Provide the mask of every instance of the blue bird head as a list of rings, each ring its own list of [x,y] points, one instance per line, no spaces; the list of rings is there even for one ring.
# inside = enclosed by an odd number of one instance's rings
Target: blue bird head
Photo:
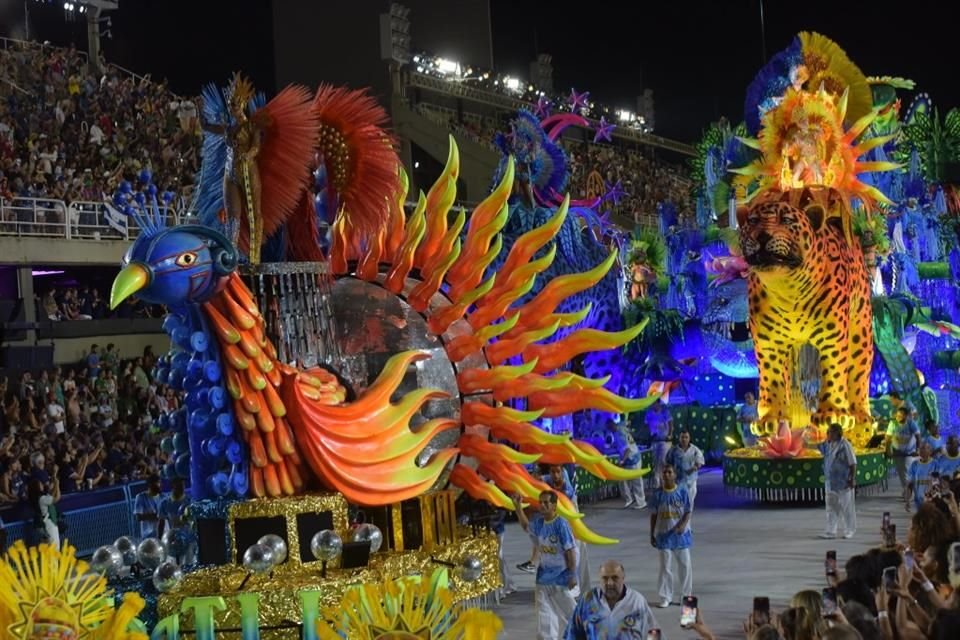
[[[141,235],[128,250],[123,259],[123,268],[114,281],[111,292],[110,307],[115,308],[125,299],[134,294],[151,303],[175,306],[206,301],[219,290],[228,275],[237,268],[238,252],[223,235],[213,229],[197,225],[183,225]]]

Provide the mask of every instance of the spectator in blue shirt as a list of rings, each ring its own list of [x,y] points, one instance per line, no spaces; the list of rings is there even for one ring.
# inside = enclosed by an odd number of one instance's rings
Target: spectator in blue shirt
[[[50,490],[50,474],[44,469],[45,461],[45,456],[41,453],[34,453],[30,456],[31,466],[29,478],[38,480],[43,488],[48,491]]]
[[[161,498],[161,492],[160,479],[158,475],[151,475],[148,481],[148,488],[136,496],[134,507],[134,514],[140,526],[140,536],[141,540],[151,537],[159,538],[159,514]]]
[[[99,376],[100,370],[100,357],[98,353],[98,345],[94,343],[91,347],[90,352],[87,356],[86,361],[90,383],[92,385]]]
[[[540,558],[535,581],[535,598],[537,613],[537,640],[559,640],[573,613],[579,593],[577,578],[577,554],[575,541],[569,524],[557,514],[557,492],[547,490],[539,495],[540,513],[528,519],[519,495],[513,496],[515,507],[520,524],[537,546]]]
[[[187,517],[187,508],[190,502],[185,493],[185,484],[183,478],[174,478],[171,482],[171,494],[160,501],[157,515],[162,525],[160,530],[161,536],[167,547],[168,554],[175,559],[180,566],[185,566],[193,563],[196,551],[196,540]]]

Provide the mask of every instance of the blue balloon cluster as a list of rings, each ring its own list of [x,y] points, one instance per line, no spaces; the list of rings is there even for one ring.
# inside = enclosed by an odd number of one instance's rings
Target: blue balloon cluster
[[[177,410],[158,419],[156,427],[167,434],[161,441],[161,451],[172,455],[172,461],[163,467],[163,475],[168,478],[190,478],[191,494],[195,500],[230,496],[243,497],[249,491],[248,468],[248,455],[234,418],[231,399],[223,384],[219,347],[212,335],[200,310],[193,305],[167,315],[162,325],[172,341],[171,351],[159,360],[152,374],[157,382],[185,392],[185,403]]]
[[[139,188],[135,189],[133,184],[127,180],[122,181],[113,195],[112,202],[117,209],[128,216],[133,216],[138,210],[146,206],[148,202],[156,203],[158,199],[166,206],[170,205],[177,195],[173,192],[166,190],[161,193],[153,182],[153,173],[148,169],[143,169],[138,176]]]

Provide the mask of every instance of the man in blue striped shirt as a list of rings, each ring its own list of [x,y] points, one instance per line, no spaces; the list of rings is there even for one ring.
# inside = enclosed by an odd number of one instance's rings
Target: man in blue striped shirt
[[[528,520],[519,495],[513,497],[519,522],[537,547],[539,558],[535,582],[535,597],[537,612],[537,640],[559,640],[574,610],[579,592],[577,574],[577,557],[576,544],[569,524],[557,515],[558,495],[553,491],[542,491],[539,497],[540,513]]]

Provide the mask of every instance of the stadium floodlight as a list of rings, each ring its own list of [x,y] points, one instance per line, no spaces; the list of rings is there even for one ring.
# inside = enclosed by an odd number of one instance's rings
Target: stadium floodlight
[[[506,88],[512,91],[519,91],[521,86],[521,81],[518,79],[510,76],[506,76],[503,80],[503,83]]]
[[[437,68],[440,72],[446,75],[460,75],[461,68],[459,63],[450,59],[440,58],[436,61]]]
[[[628,110],[619,110],[617,114],[620,121],[623,122],[633,122],[636,118],[635,114]]]
[[[389,13],[380,14],[381,59],[390,60],[404,64],[408,63],[411,59],[410,44],[410,22],[409,17],[410,9],[394,1],[390,6]]]

